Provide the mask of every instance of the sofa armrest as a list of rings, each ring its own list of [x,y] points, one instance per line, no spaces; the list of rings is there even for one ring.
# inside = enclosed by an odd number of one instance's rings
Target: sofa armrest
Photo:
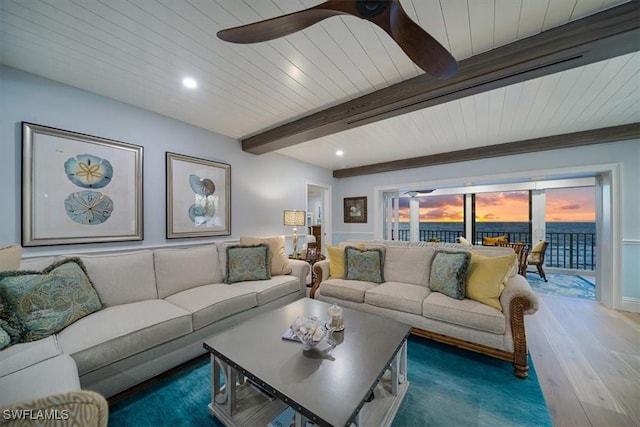
[[[292,269],[291,275],[295,276],[299,279],[300,283],[300,291],[303,298],[306,294],[306,282],[307,278],[311,271],[309,263],[303,260],[289,259],[290,264]]]
[[[538,298],[527,281],[525,277],[518,274],[509,278],[505,283],[505,287],[500,297],[500,302],[503,308],[503,312],[507,318],[510,318],[510,306],[513,299],[520,297],[528,301],[528,307],[522,314],[534,314],[538,309]]]
[[[525,328],[524,315],[535,313],[538,309],[538,298],[531,288],[525,277],[518,274],[509,278],[505,284],[505,288],[501,294],[500,301],[503,308],[503,312],[511,328],[511,332],[513,343],[513,360],[515,375],[521,378],[526,378],[528,374],[528,352]]]
[[[315,294],[321,282],[325,280],[329,277],[330,273],[330,261],[327,259],[314,263],[313,268],[315,275],[314,281],[312,287],[310,291],[310,297],[315,299]]]

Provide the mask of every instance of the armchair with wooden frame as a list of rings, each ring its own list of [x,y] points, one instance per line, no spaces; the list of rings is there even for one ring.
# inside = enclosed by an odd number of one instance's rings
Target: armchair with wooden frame
[[[518,274],[522,275],[526,277],[527,259],[529,251],[527,245],[523,242],[507,243],[509,242],[496,242],[495,244],[496,246],[511,247],[516,254],[518,262]]]
[[[543,267],[545,259],[545,253],[548,246],[548,242],[542,240],[534,245],[527,258],[527,267],[531,265],[537,267],[537,272],[544,281],[547,282],[546,274],[545,273]],[[526,267],[524,273],[525,277],[527,272]]]

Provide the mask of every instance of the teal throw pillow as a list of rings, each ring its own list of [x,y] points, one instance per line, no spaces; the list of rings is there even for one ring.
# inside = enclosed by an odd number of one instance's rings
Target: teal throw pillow
[[[362,250],[348,245],[345,249],[345,274],[344,278],[348,280],[355,280],[366,281],[376,283],[380,283],[384,282],[383,271],[383,263],[384,255],[382,249],[368,249]]]
[[[242,245],[230,246],[226,248],[227,258],[227,275],[224,283],[230,284],[237,282],[257,280],[266,280],[271,278],[271,272],[269,256],[269,245],[265,244],[257,245]]]
[[[0,272],[0,300],[4,302],[3,319],[12,328],[18,329],[20,333],[19,342],[26,342],[38,340],[58,332],[76,321],[89,314],[102,309],[103,305],[88,276],[82,261],[78,258],[68,258],[50,265],[41,272],[23,271]]]
[[[433,291],[439,292],[456,299],[461,300],[465,298],[465,282],[471,259],[471,255],[469,252],[457,251],[451,251],[437,250],[432,261],[429,284],[429,288]]]
[[[11,312],[7,306],[2,304],[1,298],[0,301],[0,329],[8,335],[11,345],[20,342],[21,338],[21,331],[17,327],[11,326],[7,320],[12,317]]]

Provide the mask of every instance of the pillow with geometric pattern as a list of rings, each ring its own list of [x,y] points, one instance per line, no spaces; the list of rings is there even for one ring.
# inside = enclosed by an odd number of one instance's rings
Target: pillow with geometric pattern
[[[366,281],[376,283],[384,283],[384,278],[383,272],[384,266],[384,255],[381,249],[374,248],[361,250],[352,246],[345,246],[345,273],[344,278],[347,280],[353,280]]]
[[[79,258],[68,258],[51,264],[41,272],[29,271],[14,271],[0,272],[0,300],[5,304],[0,315],[10,328],[17,330],[19,334],[17,341],[26,342],[38,340],[58,332],[86,315],[102,309],[103,305],[88,276],[83,263]]]
[[[440,292],[452,298],[460,300],[465,299],[465,281],[471,260],[471,253],[464,251],[453,251],[437,250],[433,258],[430,272],[429,287],[432,291]]]
[[[237,245],[226,247],[227,261],[227,275],[224,283],[231,284],[236,282],[262,280],[266,280],[271,278],[270,258],[270,248],[268,244],[260,244],[256,245]]]

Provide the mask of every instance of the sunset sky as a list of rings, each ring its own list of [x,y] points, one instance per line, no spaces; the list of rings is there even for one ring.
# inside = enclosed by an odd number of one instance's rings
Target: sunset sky
[[[570,222],[595,221],[595,192],[593,187],[583,187],[579,188],[546,190],[546,221],[551,222],[565,221]],[[490,222],[528,222],[528,191],[519,191],[517,192],[494,193],[476,194],[476,211],[477,221]],[[420,198],[420,222],[463,222],[463,195],[452,195],[450,196],[428,196]],[[400,222],[409,222],[409,198],[400,198]]]

